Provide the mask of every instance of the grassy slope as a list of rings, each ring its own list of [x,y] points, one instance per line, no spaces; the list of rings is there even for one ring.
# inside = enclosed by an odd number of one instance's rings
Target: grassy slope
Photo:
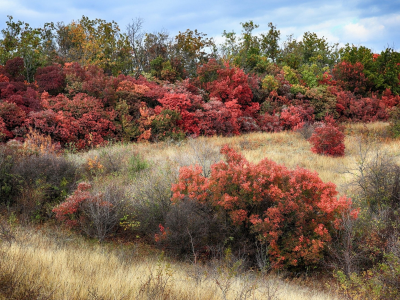
[[[53,229],[35,232],[31,229],[16,227],[16,241],[11,244],[1,242],[0,249],[2,258],[0,264],[0,288],[4,299],[43,299],[33,295],[48,295],[48,299],[224,299],[221,288],[231,285],[225,299],[276,299],[266,294],[271,293],[281,299],[337,299],[332,295],[320,292],[316,289],[302,287],[276,278],[261,279],[251,274],[230,278],[216,268],[203,269],[194,265],[174,262],[168,265],[165,260],[159,260],[145,247],[140,245],[122,246],[99,245],[62,231]],[[258,133],[228,138],[215,137],[202,140],[208,145],[213,145],[217,148],[228,143],[239,150],[252,162],[257,162],[266,157],[292,168],[298,166],[317,171],[323,180],[336,183],[340,192],[345,192],[351,176],[342,172],[346,168],[353,168],[359,158],[359,145],[357,137],[353,135],[346,137],[346,156],[342,158],[331,158],[313,154],[310,150],[310,145],[299,134],[291,132],[284,132],[274,134]],[[169,161],[185,164],[185,155],[191,151],[187,143],[169,145],[165,143],[158,144],[141,144],[117,145],[107,148],[108,155],[123,163],[134,153],[139,153],[151,161]],[[71,158],[82,163],[91,158],[104,154],[104,149],[94,149],[85,153],[71,155]],[[387,151],[394,155],[400,154],[400,141],[389,141],[376,144],[381,149]],[[378,123],[368,125],[369,133],[380,132],[387,124]],[[359,132],[363,130],[363,125],[354,125],[347,129],[352,132]],[[253,290],[252,296],[239,298],[239,293]],[[6,286],[13,287],[7,291]]]

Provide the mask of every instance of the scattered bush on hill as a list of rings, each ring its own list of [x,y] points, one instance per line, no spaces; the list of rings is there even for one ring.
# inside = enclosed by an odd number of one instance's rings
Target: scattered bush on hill
[[[311,149],[314,153],[326,155],[335,157],[340,156],[344,156],[344,152],[345,148],[344,139],[345,138],[344,134],[332,117],[327,116],[325,119],[325,122],[321,123],[314,131],[309,139],[310,143],[314,146]]]

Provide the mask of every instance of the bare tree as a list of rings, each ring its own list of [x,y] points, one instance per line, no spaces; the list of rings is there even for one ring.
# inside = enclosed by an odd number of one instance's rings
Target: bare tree
[[[144,67],[146,63],[146,52],[144,44],[145,33],[142,30],[143,22],[144,22],[142,18],[137,18],[131,21],[133,22],[127,25],[127,34],[128,40],[131,46],[132,52],[132,57],[134,64],[132,67],[132,72],[137,79],[144,70]]]
[[[187,147],[183,149],[180,149],[174,157],[171,159],[177,163],[179,168],[183,166],[188,166],[197,164],[202,167],[202,175],[206,177],[210,176],[211,172],[211,166],[222,159],[222,155],[220,153],[220,148],[214,145],[205,139],[200,137],[198,138],[191,138],[187,139]]]
[[[351,216],[350,211],[352,210],[348,210],[342,213],[341,224],[342,228],[336,231],[336,235],[333,238],[333,243],[329,244],[328,251],[330,259],[328,259],[327,263],[328,267],[339,268],[349,277],[353,272],[358,272],[360,264],[365,258],[365,254],[362,248],[358,247],[361,243],[361,241],[357,239],[355,227],[358,220]]]
[[[84,232],[88,235],[96,238],[100,241],[104,240],[107,236],[115,230],[122,216],[122,211],[125,204],[125,191],[116,184],[112,183],[105,188],[104,192],[98,194],[89,201],[85,202],[82,208],[84,213],[87,218],[85,218],[81,225]]]
[[[392,209],[398,206],[400,198],[400,168],[396,163],[394,157],[385,151],[381,150],[377,142],[368,138],[359,138],[357,144],[358,156],[356,164],[354,168],[345,168],[344,172],[352,175],[353,179],[350,184],[355,188],[359,194],[359,198],[363,200],[372,213],[378,213],[390,207]]]

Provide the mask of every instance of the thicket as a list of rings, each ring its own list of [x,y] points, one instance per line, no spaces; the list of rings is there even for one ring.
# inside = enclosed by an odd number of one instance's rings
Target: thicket
[[[110,141],[156,141],[172,139],[179,140],[187,136],[210,135],[232,135],[254,131],[274,131],[300,129],[304,124],[323,120],[327,113],[340,122],[367,122],[392,119],[393,135],[397,134],[399,94],[400,55],[389,48],[376,55],[366,48],[347,45],[341,48],[307,31],[299,43],[290,36],[279,48],[280,32],[273,24],[269,24],[269,32],[256,36],[253,31],[259,26],[251,21],[242,24],[243,33],[224,32],[225,41],[219,45],[202,33],[189,30],[180,33],[172,40],[165,32],[144,35],[141,20],[132,21],[125,33],[121,32],[116,23],[102,20],[90,20],[86,17],[70,24],[46,24],[44,28],[33,29],[27,24],[9,17],[0,40],[0,139],[4,142],[12,139],[23,140],[31,127],[64,146],[68,145],[80,149],[106,144]]]

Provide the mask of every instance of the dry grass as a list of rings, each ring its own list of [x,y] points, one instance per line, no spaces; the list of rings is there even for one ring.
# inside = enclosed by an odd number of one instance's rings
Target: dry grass
[[[72,234],[52,229],[36,231],[20,227],[15,230],[16,241],[10,243],[1,243],[0,248],[2,258],[0,262],[0,299],[161,299],[324,299],[338,299],[331,295],[307,288],[294,285],[276,278],[261,278],[249,273],[233,276],[211,267],[202,267],[181,263],[170,263],[164,258],[145,253],[149,251],[140,245],[122,246],[103,245],[86,241]],[[228,286],[225,298],[220,290]]]
[[[351,124],[346,127],[345,156],[337,158],[319,155],[311,152],[311,145],[299,133],[293,132],[267,133],[254,133],[230,137],[221,137],[199,138],[197,143],[201,145],[205,144],[212,148],[218,148],[226,144],[232,146],[239,151],[250,161],[256,163],[263,159],[267,158],[291,168],[301,167],[317,172],[322,180],[335,183],[338,187],[339,192],[345,193],[347,184],[352,176],[343,172],[346,169],[353,168],[359,159],[359,146],[360,136],[373,140],[377,147],[391,155],[397,157],[396,160],[400,162],[400,139],[394,140],[385,138],[388,123],[378,122],[370,124]],[[145,143],[121,145],[117,145],[107,148],[107,154],[111,157],[117,157],[126,164],[129,156],[139,152],[146,160],[171,164],[176,163],[179,159],[194,162],[195,158],[191,160],[186,157],[193,152],[193,144],[185,141],[178,143],[163,143],[151,144]],[[101,149],[94,149],[88,152],[73,156],[73,159],[79,162],[101,155]],[[177,163],[177,168],[182,164]]]

